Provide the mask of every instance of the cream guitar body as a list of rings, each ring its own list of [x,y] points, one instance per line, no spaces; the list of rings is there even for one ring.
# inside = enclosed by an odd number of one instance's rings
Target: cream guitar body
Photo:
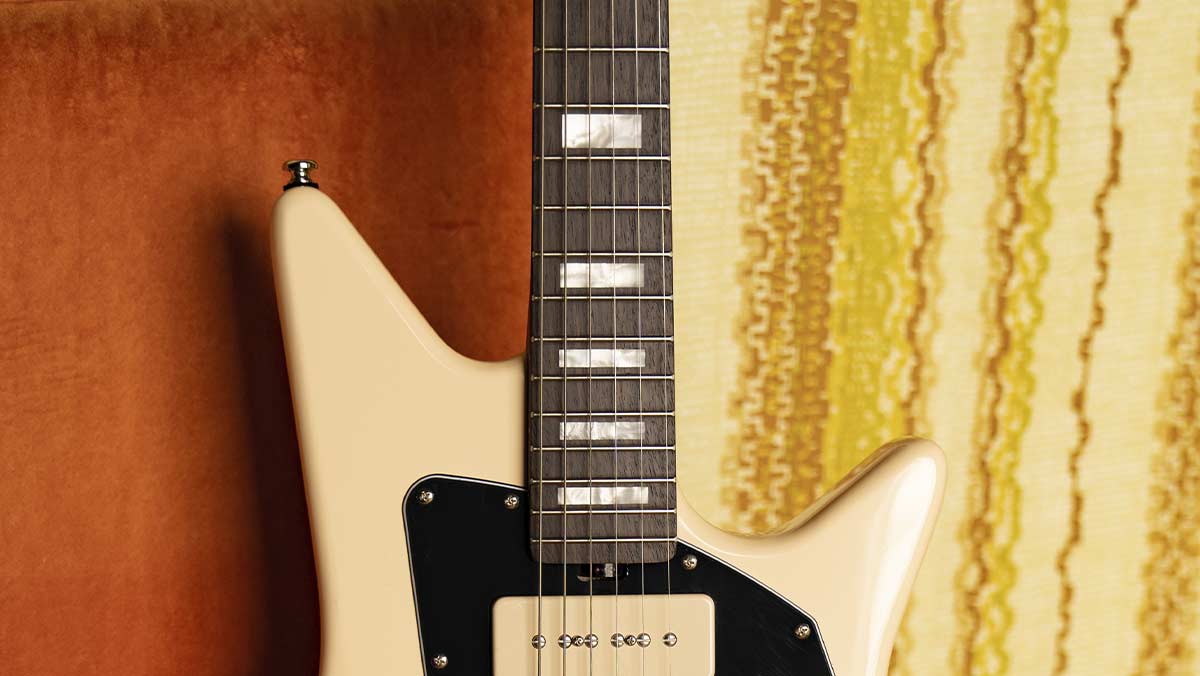
[[[578,659],[590,660],[598,673],[739,675],[811,673],[784,657],[798,645],[810,659],[826,659],[831,668],[810,671],[848,676],[885,675],[893,639],[940,504],[945,476],[942,453],[931,441],[904,439],[884,448],[826,504],[770,538],[732,536],[706,522],[681,497],[677,506],[679,556],[661,565],[673,585],[691,585],[691,593],[666,601],[656,593],[649,604],[680,603],[673,619],[631,619],[636,610],[613,608],[611,596],[599,601],[602,614],[625,613],[630,635],[643,628],[655,647],[611,647],[607,629],[600,631],[600,646],[558,648],[558,635],[583,635],[588,630],[567,626],[594,597],[572,594],[570,618],[564,619],[557,592],[537,601],[548,608],[541,620],[549,645],[539,651],[529,641],[538,628],[531,599],[501,599],[473,600],[468,613],[463,600],[443,592],[425,596],[413,581],[444,574],[449,580],[500,577],[509,565],[534,570],[524,527],[515,532],[524,561],[506,560],[481,545],[470,558],[424,573],[420,567],[472,535],[468,528],[424,528],[416,539],[414,518],[448,518],[458,509],[505,524],[503,510],[523,511],[528,480],[526,370],[522,359],[487,364],[461,357],[441,341],[336,205],[315,187],[296,187],[284,193],[274,213],[274,252],[278,292],[297,419],[318,572],[322,621],[321,676],[407,676],[418,673],[572,674]],[[723,578],[776,598],[770,613],[802,613],[803,622],[754,625],[759,614],[753,607],[731,605],[753,597],[704,588],[687,576],[714,573],[718,567]],[[445,477],[462,477],[501,497],[456,506]],[[459,616],[489,630],[434,637],[428,617],[442,624]],[[724,647],[741,625],[755,627],[737,643],[766,662],[751,666]],[[614,655],[655,654],[669,667],[629,668]],[[638,604],[636,574],[619,583],[629,603]],[[678,635],[678,646],[658,646],[665,629]],[[564,564],[542,564],[548,575],[568,574]],[[688,624],[688,634],[671,622]]]

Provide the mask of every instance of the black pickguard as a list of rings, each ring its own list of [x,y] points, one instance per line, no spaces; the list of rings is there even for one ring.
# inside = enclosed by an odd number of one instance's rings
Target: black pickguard
[[[492,604],[502,596],[537,596],[537,565],[529,551],[525,489],[457,477],[431,476],[416,482],[406,498],[405,521],[426,674],[492,675]],[[671,593],[703,593],[714,599],[717,676],[824,676],[833,674],[816,622],[793,604],[732,567],[681,541],[673,561],[644,566],[646,594],[662,594],[667,592],[667,566],[671,566]],[[563,594],[562,565],[545,564],[543,595]],[[571,566],[567,579],[567,595],[588,595],[588,585],[574,574],[579,566]],[[613,582],[593,581],[594,594],[613,594]],[[446,667],[435,670],[429,663],[439,653],[449,658]],[[519,509],[508,509],[503,502],[508,495],[517,495],[521,501]],[[795,628],[804,623],[813,630],[803,641],[795,636]],[[690,554],[699,560],[694,570],[684,570],[681,561]],[[435,498],[426,505],[418,499],[422,491],[431,491]],[[640,581],[642,570],[635,564],[629,577]],[[796,574],[802,574],[802,562],[798,562]],[[622,594],[632,585],[625,581]],[[547,637],[552,650],[554,637]]]

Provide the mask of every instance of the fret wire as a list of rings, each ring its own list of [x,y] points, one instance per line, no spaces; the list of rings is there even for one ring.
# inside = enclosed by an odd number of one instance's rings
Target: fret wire
[[[530,375],[531,379],[550,381],[567,380],[571,381],[598,380],[636,380],[640,378],[647,380],[674,380],[674,375],[665,375],[645,374],[641,375],[631,374],[627,375],[599,374],[594,374],[590,375],[569,376],[557,375]]]
[[[620,478],[600,480],[596,480],[592,483],[632,483],[636,484],[643,483],[668,484],[676,483],[676,478],[671,477],[669,478]],[[529,481],[534,484],[553,485],[563,484],[570,485],[585,485],[589,483],[589,479],[540,479],[532,476]]]
[[[601,337],[531,337],[530,340],[536,342],[569,342],[592,341],[596,340],[605,341],[648,342],[655,342],[674,341],[674,336],[651,336],[629,337],[616,336],[612,337],[606,336]]]
[[[617,160],[630,161],[645,161],[670,162],[672,157],[665,155],[619,155],[615,154],[609,155],[590,155],[579,154],[575,155],[554,155],[542,156],[536,155],[532,158],[535,162],[544,161],[561,161],[565,160],[572,161],[596,161],[596,162]]]
[[[576,252],[534,252],[532,257],[553,257],[576,256],[587,258],[602,253],[606,256],[629,256],[638,255],[631,252]],[[643,257],[651,256],[656,257],[673,257],[673,252],[668,251],[664,252],[648,252],[640,254]]]
[[[678,509],[668,508],[663,508],[659,509],[603,509],[581,510],[544,510],[530,509],[533,514],[560,514],[586,516],[590,514],[670,514],[677,513]]]
[[[668,53],[669,47],[614,47],[598,46],[592,47],[554,47],[534,48],[534,53],[561,53],[565,51],[571,53],[583,52],[592,53],[607,53],[611,52],[622,53]]]
[[[544,542],[575,544],[600,543],[627,543],[650,542],[674,542],[677,538],[644,538],[623,537],[619,538],[545,538]],[[539,541],[539,538],[534,538],[535,542]]]
[[[599,105],[607,109],[611,109],[615,112],[620,109],[657,109],[664,110],[670,108],[671,103],[654,103],[645,102],[641,103],[608,103],[604,104],[570,103],[556,103],[534,104],[534,109],[569,109],[573,108],[586,109]]]
[[[572,211],[599,211],[601,210],[614,212],[627,211],[671,211],[671,205],[563,205],[539,205],[540,209],[548,211],[559,211],[563,210]]]
[[[669,295],[632,295],[610,294],[597,295],[595,299],[604,301],[613,300],[643,301],[666,301],[671,302],[674,298]],[[573,301],[590,301],[594,299],[581,295],[543,296],[532,296],[532,300],[549,300],[558,301],[562,300]]]
[[[669,445],[643,445],[635,447],[631,446],[594,446],[590,448],[585,447],[549,446],[534,446],[529,449],[529,452],[540,452],[575,453],[604,450],[605,451],[627,451],[631,452],[641,449],[646,451],[667,452],[674,452],[677,447],[673,444]]]
[[[655,411],[633,412],[607,411],[589,411],[575,412],[571,411],[563,412],[532,412],[529,414],[531,418],[562,417],[568,416],[587,417],[618,417],[625,416],[629,417],[640,416],[648,416],[658,418],[674,417],[675,411],[671,411]]]

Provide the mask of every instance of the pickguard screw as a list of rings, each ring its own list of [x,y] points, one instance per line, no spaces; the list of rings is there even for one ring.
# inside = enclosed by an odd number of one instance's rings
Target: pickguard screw
[[[649,646],[652,641],[652,637],[647,633],[640,633],[637,637],[637,643],[640,647],[645,648]]]
[[[510,510],[516,509],[519,506],[520,502],[519,498],[515,495],[510,494],[505,498],[504,503],[505,507]]]
[[[615,648],[619,648],[623,646],[625,638],[620,632],[612,634],[610,641],[611,645]]]
[[[671,632],[664,635],[663,640],[664,644],[668,647],[673,647],[678,644],[678,639],[677,635]]]
[[[418,498],[418,502],[423,505],[427,505],[433,502],[434,498],[434,493],[428,490],[424,490],[419,493]]]
[[[544,648],[546,644],[546,638],[542,635],[538,634],[533,637],[531,641],[531,644],[535,649],[540,650]]]
[[[598,644],[599,640],[597,635],[593,633],[589,633],[584,639],[585,645],[590,649],[595,648]]]
[[[433,658],[432,663],[435,669],[444,669],[448,664],[448,660],[447,656],[443,654],[439,654]]]
[[[812,632],[811,627],[805,623],[795,627],[794,634],[799,640],[804,640],[810,637]]]
[[[695,570],[698,564],[698,560],[696,556],[690,554],[685,556],[682,560],[682,565],[685,570]]]

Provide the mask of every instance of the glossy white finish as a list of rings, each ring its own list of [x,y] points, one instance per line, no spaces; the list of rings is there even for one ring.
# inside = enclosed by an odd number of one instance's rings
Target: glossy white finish
[[[420,653],[402,518],[406,489],[421,477],[432,474],[462,475],[517,485],[524,484],[524,371],[521,359],[487,364],[460,357],[441,341],[333,202],[313,188],[289,189],[276,205],[274,229],[276,276],[316,554],[322,617],[322,676],[408,675],[419,673]],[[901,613],[941,501],[945,471],[942,452],[930,441],[907,438],[885,447],[819,506],[772,538],[747,538],[727,533],[707,523],[681,498],[678,537],[721,558],[796,603],[815,617],[838,676],[883,676]]]

